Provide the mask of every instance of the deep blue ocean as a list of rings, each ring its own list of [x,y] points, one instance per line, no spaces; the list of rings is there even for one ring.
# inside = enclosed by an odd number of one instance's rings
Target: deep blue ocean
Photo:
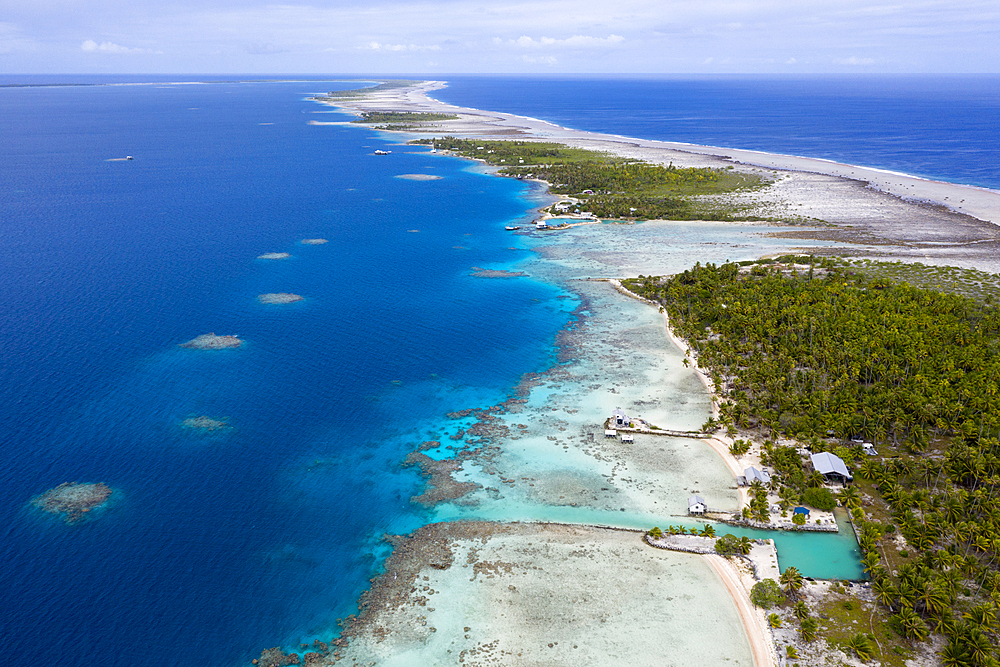
[[[507,268],[530,255],[502,226],[527,214],[529,185],[479,174],[466,162],[384,142],[364,128],[306,124],[348,118],[305,99],[338,83],[12,88],[0,90],[0,295],[0,436],[5,462],[0,477],[0,633],[11,653],[49,664],[158,665],[247,663],[265,646],[330,634],[336,618],[349,614],[386,551],[383,532],[408,532],[424,520],[408,500],[422,485],[417,472],[398,465],[450,410],[494,404],[528,371],[545,369],[553,360],[553,341],[574,306],[556,288],[529,280],[486,280],[469,276],[471,266]],[[107,482],[115,491],[104,515],[71,526],[28,505],[31,498],[63,482]],[[247,342],[239,350],[195,351],[177,345],[207,332],[238,335]],[[184,418],[202,415],[226,420],[232,428],[203,434],[179,427]],[[294,292],[306,299],[286,306],[262,305],[255,298],[265,292]],[[431,173],[445,178],[426,182],[393,178],[401,173]],[[289,252],[287,261],[256,260],[265,252]],[[301,238],[328,238],[326,245],[300,245]],[[378,147],[392,150],[391,158],[372,155]]]
[[[936,180],[1000,189],[1000,75],[742,76],[705,76],[623,78],[447,76],[448,87],[432,94],[437,99],[457,105],[534,117],[572,128],[641,138],[745,149],[826,159],[843,163],[885,169]]]
[[[485,176],[467,162],[385,142],[366,128],[307,124],[347,118],[306,99],[311,94],[354,85],[326,82],[165,85],[180,77],[146,77],[149,86],[0,87],[0,402],[0,560],[0,633],[10,654],[54,664],[148,665],[245,664],[266,646],[330,637],[335,619],[348,614],[386,553],[384,532],[406,533],[426,519],[408,500],[422,485],[417,473],[398,464],[417,443],[438,435],[445,412],[501,401],[523,374],[555,363],[554,340],[578,303],[554,286],[530,280],[485,280],[469,276],[472,266],[513,269],[531,255],[529,237],[510,236],[502,226],[523,220],[539,196],[528,184]],[[964,79],[951,81],[947,96],[900,85],[882,130],[866,126],[853,136],[855,154],[817,154],[809,146],[848,151],[851,123],[829,127],[835,104],[868,115],[880,89],[844,101],[844,81],[758,85],[758,81],[593,81],[463,77],[437,96],[456,103],[526,114],[583,129],[827,157],[997,188],[997,86],[974,95]],[[30,506],[30,499],[62,482],[107,482],[115,492],[102,514],[71,526]],[[195,351],[177,345],[207,332],[238,335],[247,342],[239,350]],[[201,415],[225,420],[230,428],[205,434],[180,427],[185,418]],[[262,306],[255,297],[264,292],[297,292],[305,300],[285,306]],[[397,179],[403,172],[439,175],[435,182]],[[934,108],[948,111],[935,127],[924,124]],[[256,259],[266,252],[288,252],[287,260]],[[51,77],[24,77],[14,83],[54,83]],[[304,238],[328,238],[325,245],[301,245]]]

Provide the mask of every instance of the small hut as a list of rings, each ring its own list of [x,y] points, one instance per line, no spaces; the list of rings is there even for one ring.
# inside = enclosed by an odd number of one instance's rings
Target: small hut
[[[749,486],[755,481],[759,481],[766,486],[771,482],[771,475],[766,471],[759,470],[752,466],[745,469],[744,474],[746,485]]]
[[[689,514],[704,514],[707,510],[707,505],[704,500],[700,496],[694,495],[689,498],[688,503],[689,505],[688,510]]]

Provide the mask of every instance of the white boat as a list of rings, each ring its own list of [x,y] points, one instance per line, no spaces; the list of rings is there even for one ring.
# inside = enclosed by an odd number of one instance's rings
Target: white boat
[[[505,230],[510,231],[516,231],[521,229],[520,226],[505,226]]]
[[[376,155],[388,155],[392,152],[391,151],[384,150],[378,149],[374,151],[375,156]]]

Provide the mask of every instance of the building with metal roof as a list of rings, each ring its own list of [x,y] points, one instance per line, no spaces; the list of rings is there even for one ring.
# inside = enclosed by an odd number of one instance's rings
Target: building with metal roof
[[[811,455],[812,464],[815,470],[821,474],[828,480],[839,481],[844,482],[851,481],[853,478],[843,460],[837,456],[828,452],[825,452]]]

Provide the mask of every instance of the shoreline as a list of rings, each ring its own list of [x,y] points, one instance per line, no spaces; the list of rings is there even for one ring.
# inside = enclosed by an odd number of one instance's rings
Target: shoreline
[[[444,82],[425,82],[409,88],[377,93],[365,98],[340,100],[316,100],[351,112],[387,108],[403,111],[458,113],[460,120],[427,123],[417,131],[393,132],[406,136],[432,134],[557,142],[581,148],[606,151],[659,163],[687,161],[695,166],[735,166],[739,169],[778,169],[786,172],[777,182],[788,179],[800,189],[780,194],[795,203],[794,194],[807,190],[812,196],[834,184],[854,197],[844,205],[845,210],[866,202],[866,197],[892,198],[898,206],[889,215],[896,224],[905,224],[912,211],[930,209],[928,228],[944,219],[955,224],[942,231],[958,246],[984,234],[992,236],[985,241],[1000,242],[1000,192],[925,179],[819,159],[639,139],[566,129],[542,120],[459,107],[436,101],[427,94],[444,86]],[[754,609],[738,568],[725,565],[709,556],[709,566],[732,598],[747,637],[753,648],[753,661],[760,667],[774,663],[774,642],[761,610]],[[730,454],[721,436],[703,440],[735,476],[741,475],[744,465],[753,465],[753,455],[745,456],[743,464]],[[711,402],[713,416],[718,417],[718,402],[710,380],[693,357],[694,369]],[[665,313],[663,324],[669,339],[683,352],[690,348],[673,333]],[[955,204],[950,200],[965,192],[965,199]],[[746,489],[739,490],[741,504],[746,502]],[[935,238],[942,230],[936,228],[926,238]],[[828,201],[818,198],[820,206],[829,206]],[[940,244],[924,239],[916,243]],[[631,529],[610,527],[614,531]],[[885,245],[908,246],[891,242]],[[845,223],[854,222],[848,215]],[[888,226],[876,230],[884,233]]]
[[[709,555],[707,559],[703,556],[694,556],[708,565],[714,579],[724,587],[740,620],[746,640],[750,646],[753,663],[757,667],[769,667],[775,664],[774,658],[773,637],[754,610],[749,598],[749,587],[741,583],[742,579],[738,563],[727,561],[720,556]],[[363,617],[352,621],[342,636],[357,638],[361,627],[385,627],[391,624],[386,620],[395,612],[374,603],[373,598],[382,598],[381,594],[367,595],[362,598]],[[619,525],[596,523],[571,523],[563,524],[549,520],[534,521],[530,519],[522,519],[520,524],[533,531],[545,526],[568,530],[608,531],[618,534],[643,534],[640,530]],[[742,473],[742,469],[723,444],[715,440],[700,439],[721,461],[733,480]],[[396,100],[386,99],[389,95],[380,95],[375,107],[412,110],[414,89],[395,91]],[[712,416],[718,418],[718,405],[710,380],[695,362],[695,371],[708,398]],[[683,352],[689,348],[674,335],[665,318],[663,329],[677,348]],[[346,109],[360,110],[364,105],[353,99],[348,101],[325,102]],[[608,280],[616,292],[637,299],[636,295],[625,290],[617,280]],[[420,548],[421,529],[406,539],[408,545]],[[377,578],[374,586],[396,585],[395,573],[392,582],[385,580],[386,575]],[[747,493],[745,489],[737,489],[740,507],[747,502]],[[498,530],[509,530],[510,523],[492,523]],[[434,525],[461,525],[464,521],[460,521]],[[382,641],[382,634],[376,634],[378,643]],[[412,555],[413,551],[409,546],[405,551]],[[400,597],[393,596],[398,607]],[[419,622],[424,623],[426,619],[420,617]],[[397,100],[401,92],[403,100]]]
[[[829,159],[771,153],[751,150],[646,139],[567,128],[544,120],[520,115],[456,106],[434,99],[430,94],[447,86],[447,81],[424,81],[406,89],[375,93],[364,98],[331,101],[326,103],[349,110],[360,111],[390,106],[397,110],[456,114],[460,120],[426,123],[418,132],[422,134],[439,131],[457,136],[485,136],[512,135],[525,140],[552,141],[582,148],[604,149],[626,155],[630,152],[648,150],[708,158],[722,164],[825,176],[861,184],[875,192],[886,193],[909,204],[934,206],[1000,227],[1000,191],[977,186],[939,181],[878,168],[841,163]]]

